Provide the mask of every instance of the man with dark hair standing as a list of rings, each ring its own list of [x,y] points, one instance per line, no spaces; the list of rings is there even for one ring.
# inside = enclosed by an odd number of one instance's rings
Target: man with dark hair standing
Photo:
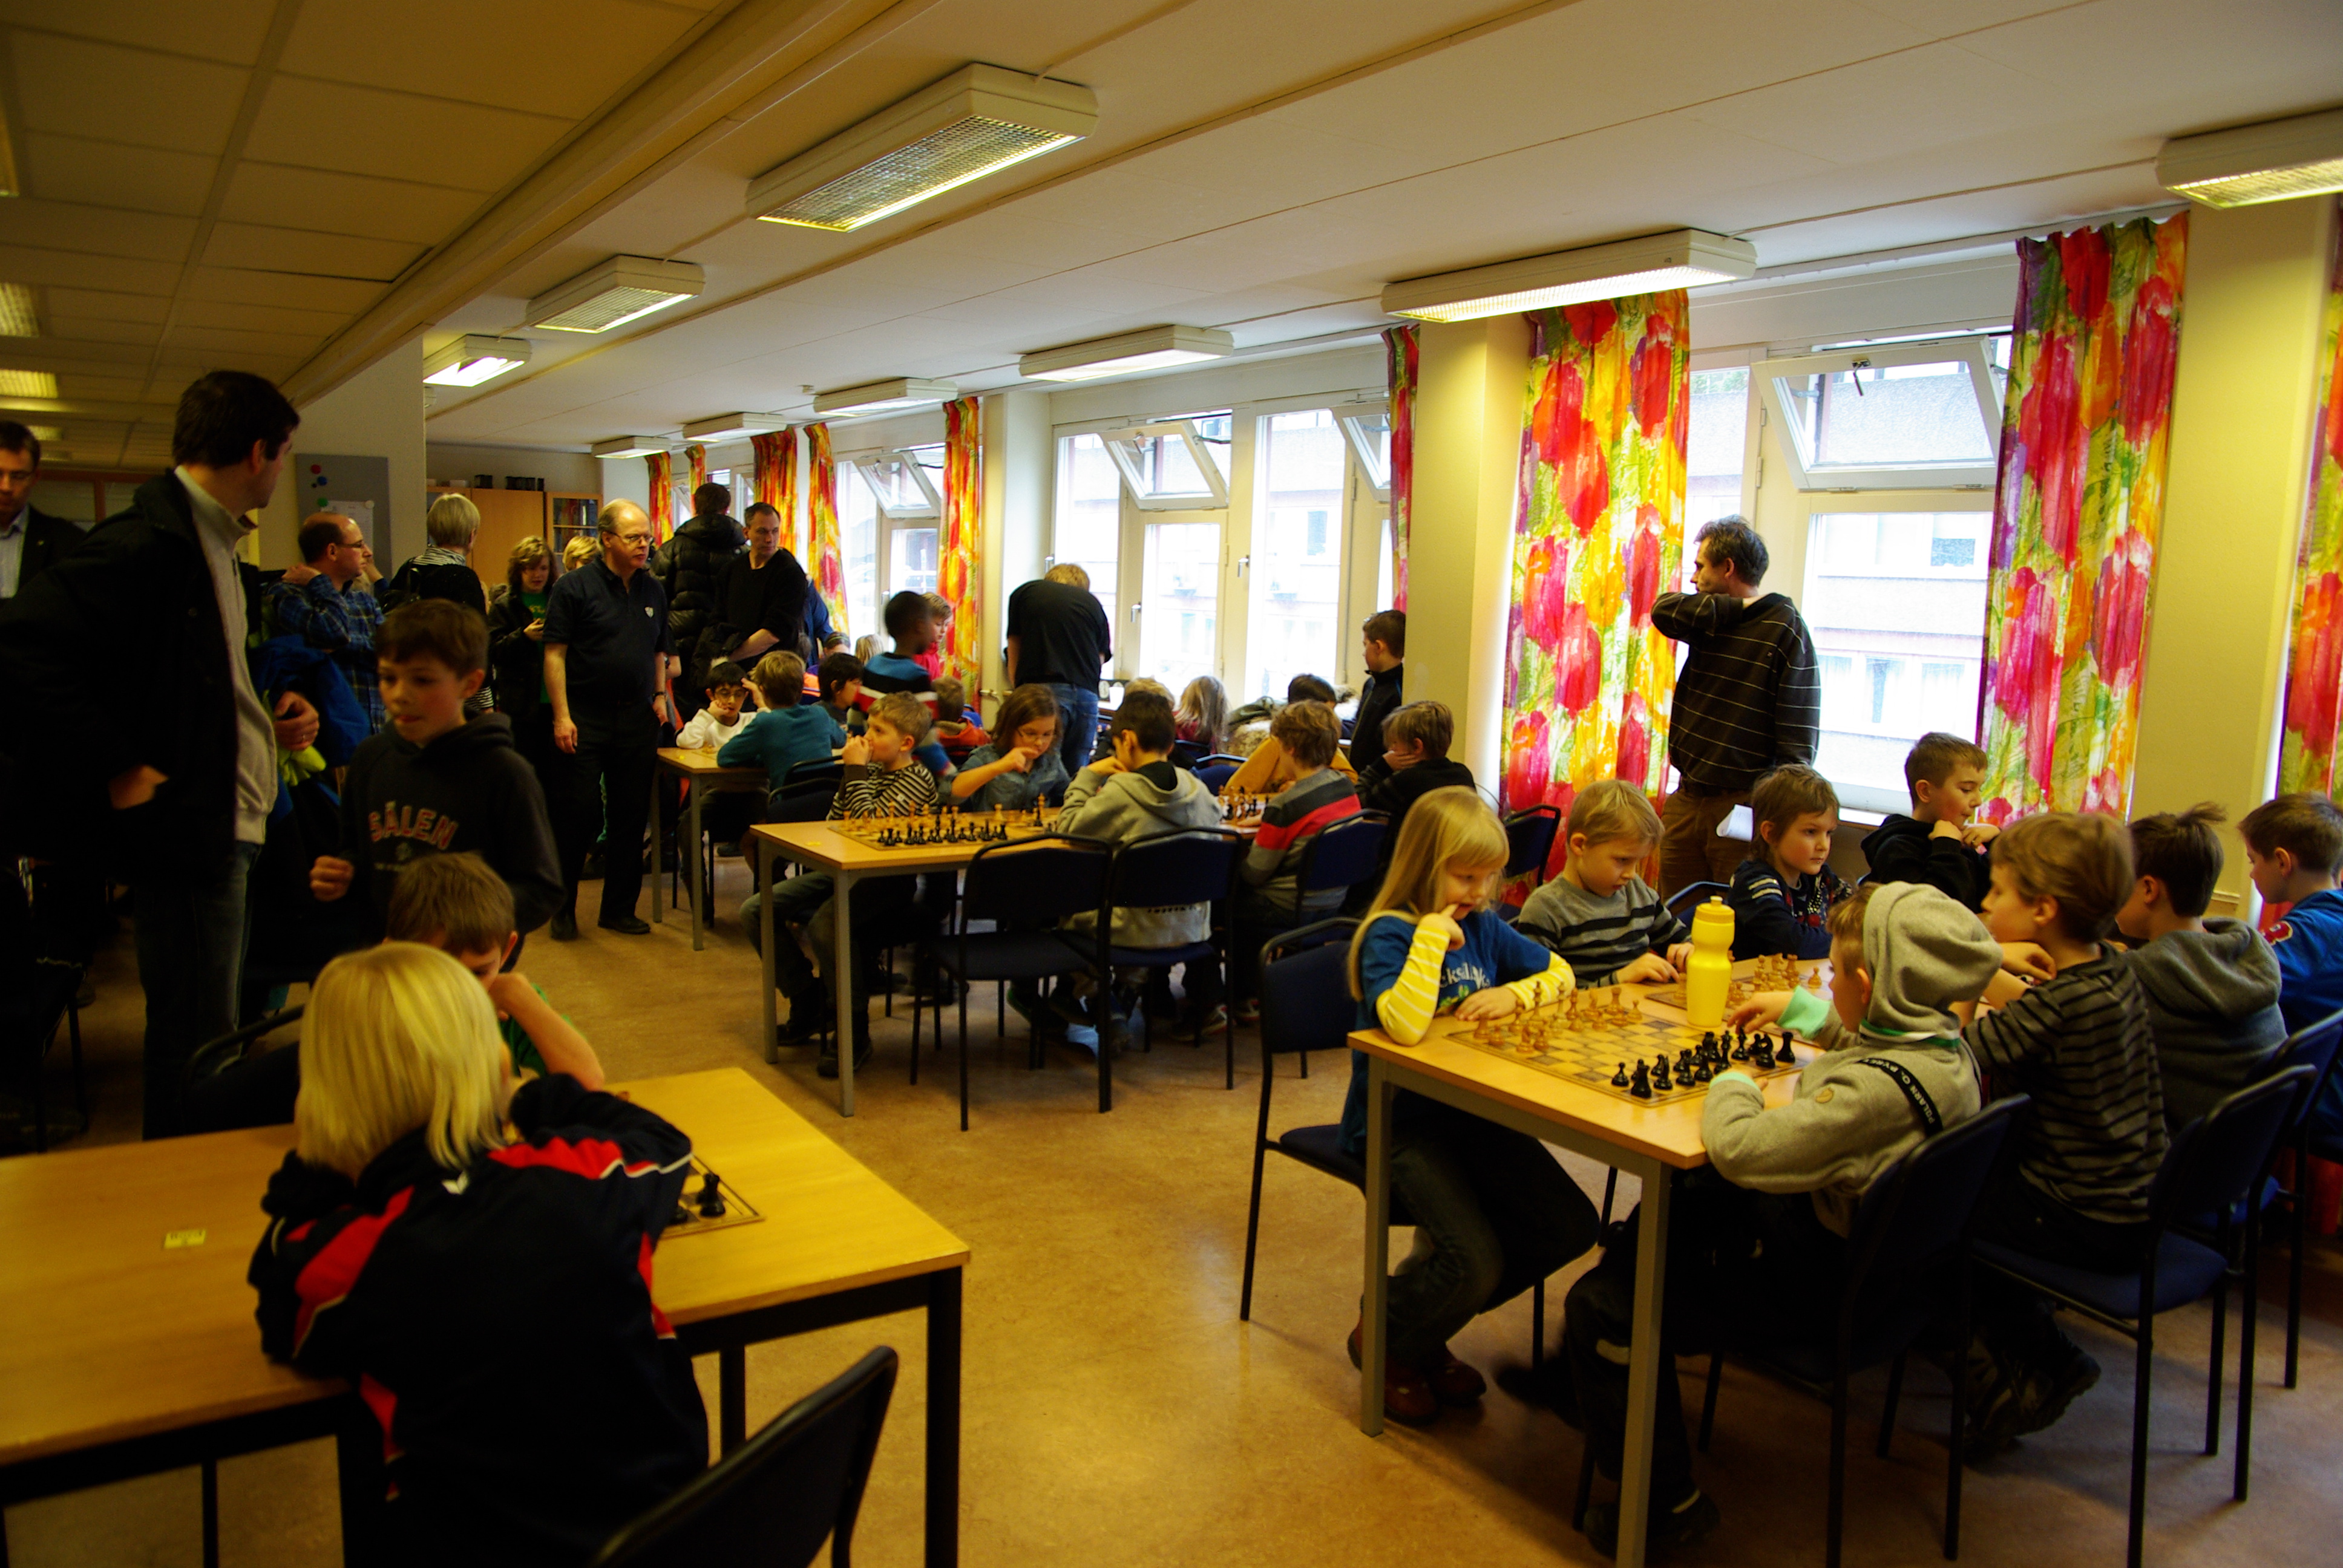
[[[669,624],[666,597],[645,566],[650,554],[651,526],[640,506],[620,499],[603,508],[598,519],[602,555],[555,581],[545,610],[543,677],[553,716],[553,738],[568,781],[553,810],[566,900],[550,924],[556,940],[575,940],[578,883],[596,824],[607,810],[606,866],[598,925],[628,935],[647,935],[650,928],[634,914],[643,879],[643,848],[659,723],[675,721],[667,676]]]
[[[248,568],[234,552],[275,490],[299,416],[269,381],[249,373],[221,371],[199,378],[180,398],[172,441],[176,470],[142,485],[130,504],[0,608],[0,722],[24,809],[10,814],[27,838],[67,857],[100,843],[135,894],[138,967],[146,1001],[144,1125],[150,1139],[177,1131],[184,1069],[196,1045],[234,1029],[248,920],[248,880],[277,791],[277,749],[304,749],[317,736],[317,715],[306,699],[288,692],[270,709],[255,688],[246,657]],[[90,724],[131,689],[149,694],[137,723]]]
[[[727,566],[719,585],[715,630],[724,646],[712,650],[707,662],[728,658],[748,670],[769,650],[806,653],[802,645],[809,587],[805,570],[792,553],[781,547],[782,520],[776,508],[759,501],[746,508],[743,518],[747,533],[747,549]],[[818,652],[805,661],[810,668],[819,662]]]
[[[710,483],[699,486],[693,492],[694,513],[654,555],[649,569],[666,595],[669,647],[679,657],[693,662],[688,663],[678,712],[686,719],[700,706],[707,666],[693,658],[702,631],[718,622],[719,585],[745,542],[741,527],[729,514],[731,493],[726,486]]]
[[[81,542],[84,532],[68,520],[43,513],[30,504],[32,489],[38,478],[43,447],[32,429],[17,422],[0,420],[0,600],[14,598],[25,584]]]
[[[1778,765],[1813,763],[1818,747],[1819,678],[1811,633],[1793,601],[1785,594],[1759,594],[1769,560],[1765,544],[1745,519],[1736,515],[1709,522],[1698,530],[1694,592],[1661,594],[1653,606],[1652,623],[1664,636],[1687,645],[1687,656],[1678,675],[1670,725],[1670,758],[1681,779],[1664,808],[1660,873],[1663,897],[1699,881],[1729,882],[1745,851],[1739,840],[1720,839],[1717,830],[1736,806],[1746,805],[1755,780]]]
[[[306,519],[296,537],[302,561],[266,591],[268,613],[281,631],[301,638],[307,646],[328,650],[368,719],[369,733],[381,731],[385,716],[377,669],[376,638],[384,614],[369,588],[380,578],[362,529],[353,518],[323,511]]]

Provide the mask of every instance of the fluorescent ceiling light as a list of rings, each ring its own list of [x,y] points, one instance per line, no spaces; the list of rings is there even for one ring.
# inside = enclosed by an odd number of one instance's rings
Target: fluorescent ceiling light
[[[950,401],[958,395],[954,382],[897,377],[820,393],[814,399],[813,407],[816,414],[843,416],[903,409]]]
[[[2343,108],[2273,122],[2167,140],[2157,158],[2157,178],[2164,187],[2213,207],[2236,207],[2343,189]]]
[[[644,457],[667,452],[669,444],[665,437],[635,435],[615,437],[594,443],[589,450],[596,458],[615,459]]]
[[[684,425],[682,433],[686,440],[698,443],[722,442],[783,428],[787,421],[760,414],[739,412],[717,417]]]
[[[427,385],[466,387],[477,386],[528,362],[532,345],[526,338],[465,335],[425,357],[423,379]]]
[[[1749,278],[1755,271],[1755,248],[1746,241],[1691,229],[1682,230],[1387,284],[1381,304],[1387,314],[1435,322],[1453,322],[1658,290]]]
[[[1020,373],[1026,377],[1061,381],[1079,380],[1226,357],[1234,350],[1233,337],[1225,331],[1177,326],[1165,326],[1025,354],[1020,360]]]
[[[535,328],[590,334],[605,332],[699,295],[704,286],[704,271],[693,264],[621,255],[611,258],[530,301],[523,324]]]
[[[0,368],[0,396],[53,400],[58,397],[57,381],[54,373],[31,370]]]
[[[851,231],[935,196],[1086,136],[1097,122],[1096,96],[1087,88],[983,65],[970,65],[751,181],[747,196],[748,210],[761,220],[841,232]]]
[[[40,335],[32,288],[23,284],[0,282],[0,337],[33,337]]]
[[[54,443],[62,439],[63,434],[61,427],[38,425],[26,426],[35,438],[45,443]]]

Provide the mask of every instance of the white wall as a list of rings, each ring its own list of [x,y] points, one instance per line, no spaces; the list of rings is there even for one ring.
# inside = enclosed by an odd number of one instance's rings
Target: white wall
[[[600,493],[603,480],[600,463],[588,454],[529,448],[504,448],[431,441],[427,445],[426,462],[433,484],[469,484],[478,474],[493,475],[496,487],[502,487],[507,476],[543,478],[548,490],[589,494]]]
[[[303,420],[293,443],[296,458],[304,452],[348,456],[379,456],[388,459],[390,496],[389,518],[378,520],[377,555],[384,571],[424,548],[427,482],[421,342],[418,338],[397,349],[358,375],[299,409]],[[292,480],[298,470],[291,467],[262,518],[257,560],[273,566],[292,560],[301,509],[300,487]]]

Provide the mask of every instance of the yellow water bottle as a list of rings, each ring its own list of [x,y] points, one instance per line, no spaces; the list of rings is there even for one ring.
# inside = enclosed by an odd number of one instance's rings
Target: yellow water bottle
[[[1692,1027],[1705,1030],[1721,1029],[1731,980],[1735,920],[1732,910],[1719,898],[1713,897],[1696,909],[1692,924],[1692,954],[1687,963],[1685,983],[1687,1020]]]

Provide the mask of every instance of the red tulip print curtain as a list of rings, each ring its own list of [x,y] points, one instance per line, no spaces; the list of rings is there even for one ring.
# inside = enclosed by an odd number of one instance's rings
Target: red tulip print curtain
[[[781,520],[781,548],[803,560],[799,543],[797,514],[798,454],[796,431],[789,429],[752,436],[754,500],[775,508]]]
[[[809,578],[829,608],[832,628],[851,638],[843,578],[842,556],[836,508],[836,472],[826,423],[805,427],[809,450],[809,505],[811,560],[804,562]]]
[[[944,673],[960,678],[973,695],[980,668],[980,404],[976,397],[964,397],[945,404],[946,441],[941,525],[939,544],[938,592],[954,607],[954,616],[945,631],[942,657]]]
[[[2337,793],[2336,754],[2339,710],[2343,710],[2343,210],[2340,210],[2321,327],[2318,392],[2307,506],[2300,542],[2292,625],[2279,788],[2283,791]]]
[[[654,546],[666,542],[672,536],[674,526],[671,454],[661,452],[647,455],[645,459],[649,474],[649,516]]]
[[[686,455],[688,462],[689,489],[687,499],[690,499],[701,487],[708,483],[707,450],[703,445],[693,444],[687,447]],[[696,507],[696,499],[690,502]]]
[[[1687,299],[1679,289],[1536,313],[1521,454],[1508,648],[1503,803],[1509,811],[1544,802],[1567,809],[1579,785],[1615,776],[1657,795],[1663,782],[1674,652],[1650,623],[1651,606],[1663,586],[1678,577],[1685,502],[1689,387]]]
[[[2138,687],[2161,516],[2187,237],[2186,213],[2159,223],[2145,219],[2018,243],[2021,272],[2001,437],[1988,588],[1982,731],[1989,759],[1983,817],[1996,824],[2040,809],[2128,812],[2137,732]]]
[[[1404,612],[1408,600],[1408,576],[1413,474],[1413,420],[1416,390],[1420,327],[1408,324],[1385,329],[1389,396],[1389,426],[1390,518],[1393,546],[1393,608]]]

